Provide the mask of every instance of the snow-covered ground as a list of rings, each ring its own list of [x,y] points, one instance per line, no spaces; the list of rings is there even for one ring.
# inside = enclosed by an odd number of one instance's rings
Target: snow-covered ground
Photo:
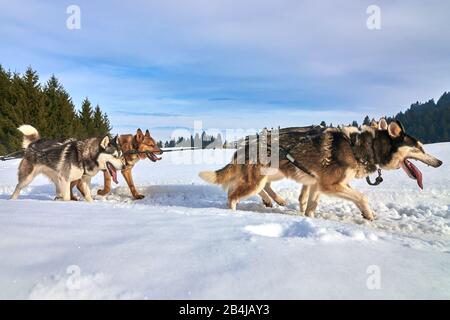
[[[299,186],[287,180],[273,185],[288,201],[288,207],[264,208],[259,198],[255,197],[241,203],[236,214],[226,209],[226,194],[221,188],[205,184],[197,175],[200,170],[217,169],[229,160],[232,151],[188,151],[166,154],[161,162],[140,161],[134,171],[135,181],[146,198],[141,201],[132,201],[123,178],[109,197],[96,197],[95,203],[53,201],[54,187],[44,177],[37,178],[17,201],[7,200],[15,185],[18,160],[0,164],[0,299],[11,298],[104,298],[233,299],[386,298],[450,298],[450,143],[426,145],[427,150],[445,162],[437,170],[420,165],[424,175],[424,192],[401,170],[384,173],[385,182],[377,187],[368,186],[362,179],[353,185],[367,194],[378,219],[373,222],[364,221],[353,203],[322,196],[316,220],[297,215]],[[94,190],[100,186],[102,179],[101,174],[94,179]]]

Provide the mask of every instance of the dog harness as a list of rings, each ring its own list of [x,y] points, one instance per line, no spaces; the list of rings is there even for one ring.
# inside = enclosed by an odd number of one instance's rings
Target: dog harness
[[[289,162],[300,170],[304,172],[314,178],[316,177],[305,167],[294,158],[289,152],[289,151],[279,146],[280,156],[288,160]]]

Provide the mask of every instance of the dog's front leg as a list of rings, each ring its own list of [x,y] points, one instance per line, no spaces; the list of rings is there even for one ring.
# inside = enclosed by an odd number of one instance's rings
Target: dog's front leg
[[[105,170],[103,171],[104,177],[104,187],[102,190],[98,190],[97,193],[99,195],[103,196],[109,193],[111,189],[111,177],[107,170]]]
[[[305,210],[305,214],[307,217],[314,218],[314,214],[316,209],[318,205],[320,194],[319,185],[315,184],[304,189],[305,191],[304,197],[306,197],[306,195],[305,194],[308,194],[308,200],[307,205]]]
[[[89,202],[93,202],[93,199],[91,193],[91,177],[89,176],[83,176],[77,186],[79,187],[80,191],[83,195],[86,201]]]
[[[265,186],[264,189],[269,196],[279,205],[282,206],[286,206],[287,204],[286,200],[284,199],[275,192],[271,187],[271,185],[269,181]]]
[[[81,179],[70,182],[72,183],[71,184],[71,200],[74,201],[78,201],[78,197],[74,194],[73,190],[75,186],[76,186],[78,190],[84,198],[84,194],[81,187]]]
[[[136,188],[134,184],[131,172],[132,168],[131,166],[131,168],[127,168],[121,171],[123,176],[125,179],[128,185],[134,199],[139,200],[144,198],[145,196],[139,193]]]
[[[259,194],[262,200],[265,207],[273,207],[272,201],[271,199],[264,189],[262,190],[261,190]]]
[[[70,201],[71,199],[71,187],[70,189],[71,184],[70,181],[65,178],[60,178],[58,182],[59,184],[59,188],[61,195],[61,200],[66,201]],[[58,186],[57,189],[58,191]]]
[[[300,213],[304,213],[306,210],[309,196],[310,190],[310,186],[306,185],[303,185],[299,196],[299,207]]]
[[[62,198],[61,190],[60,189],[60,185],[58,181],[54,181],[55,187],[56,195],[54,200],[61,200]]]
[[[374,216],[373,212],[370,207],[366,196],[360,192],[352,188],[348,185],[337,184],[327,188],[325,192],[330,194],[330,195],[339,197],[353,202],[359,209],[361,211],[364,218],[371,221],[374,220]]]

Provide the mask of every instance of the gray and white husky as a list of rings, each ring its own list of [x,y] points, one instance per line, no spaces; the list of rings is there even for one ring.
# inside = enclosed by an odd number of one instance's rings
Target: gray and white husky
[[[74,139],[58,140],[41,139],[38,131],[33,127],[29,125],[22,125],[18,129],[23,135],[23,141],[24,155],[18,170],[18,183],[10,199],[17,199],[22,189],[31,183],[34,178],[39,174],[44,174],[55,184],[57,197],[55,198],[67,201],[71,200],[71,181],[80,180],[80,185],[86,201],[90,202],[93,201],[91,194],[90,187],[91,178],[97,174],[100,170],[108,170],[112,177],[117,176],[116,171],[124,169],[124,162],[122,152],[117,138],[111,139],[107,136],[99,138],[92,138],[80,141]]]

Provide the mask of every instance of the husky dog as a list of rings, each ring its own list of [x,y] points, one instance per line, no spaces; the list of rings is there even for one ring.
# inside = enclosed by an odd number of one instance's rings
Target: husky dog
[[[264,173],[269,165],[258,162],[254,164],[249,163],[237,164],[235,155],[230,164],[215,172],[208,171],[199,173],[200,177],[208,182],[222,185],[228,189],[228,207],[235,210],[239,200],[259,193],[265,201],[270,201],[269,196],[275,199],[270,191],[270,182],[286,178],[292,179],[304,185],[300,198],[300,209],[305,211],[306,216],[313,217],[321,193],[342,198],[353,202],[362,213],[363,217],[369,220],[373,220],[374,216],[366,197],[348,185],[353,178],[364,178],[380,169],[391,170],[402,167],[410,178],[417,180],[419,187],[423,187],[421,171],[409,160],[417,160],[433,167],[439,167],[443,162],[426,152],[422,144],[416,139],[406,133],[400,122],[396,121],[387,124],[386,120],[382,119],[373,127],[365,127],[360,130],[354,127],[339,128],[329,128],[306,138],[293,133],[280,134],[279,143],[280,147],[289,150],[290,160],[286,157],[280,159],[279,166],[275,174],[268,175]],[[308,173],[296,166],[292,160],[306,168]]]
[[[100,138],[92,138],[80,141],[74,139],[62,140],[55,140],[41,139],[37,130],[33,127],[29,125],[22,125],[18,129],[23,135],[23,141],[24,155],[18,170],[18,183],[10,199],[17,199],[22,189],[31,183],[35,176],[42,173],[46,176],[55,184],[56,190],[57,198],[66,201],[71,200],[71,181],[80,180],[80,186],[86,201],[90,202],[93,201],[90,189],[90,179],[101,170],[108,170],[113,177],[117,177],[116,170],[124,169],[124,163],[122,153],[118,143],[118,138],[111,139],[107,136]]]

